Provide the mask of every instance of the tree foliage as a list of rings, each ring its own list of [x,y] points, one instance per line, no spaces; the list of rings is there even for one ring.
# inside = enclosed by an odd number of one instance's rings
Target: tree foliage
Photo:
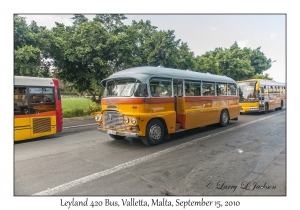
[[[246,48],[241,49],[236,42],[228,49],[217,48],[213,51],[208,52],[201,56],[196,57],[195,71],[206,72],[224,75],[232,78],[235,80],[241,80],[253,78],[255,75],[260,74],[264,71],[268,70],[271,66],[272,61],[271,59],[267,59],[263,52],[260,51],[260,47],[256,49]]]
[[[14,75],[35,76],[48,77],[51,65],[51,61],[49,61],[47,55],[45,51],[49,46],[50,39],[49,32],[45,27],[41,27],[37,26],[36,22],[34,21],[29,25],[26,24],[26,19],[15,14],[14,19]]]
[[[268,76],[270,75],[267,73],[263,74],[257,74],[252,78],[257,79],[272,80],[274,79]]]
[[[26,24],[25,18],[15,15],[14,20],[14,71],[15,75],[20,75],[41,76],[48,77],[51,67],[54,72],[54,76],[61,80],[71,88],[79,92],[87,92],[92,95],[101,94],[101,89],[99,92],[100,81],[115,72],[127,68],[139,66],[161,66],[179,69],[188,69],[200,72],[208,72],[214,74],[225,75],[234,79],[239,80],[262,77],[269,78],[267,74],[263,76],[263,72],[271,67],[272,60],[267,58],[259,48],[254,49],[248,48],[241,49],[236,42],[229,49],[217,48],[200,56],[195,57],[194,52],[191,51],[187,43],[175,38],[175,30],[157,30],[157,27],[152,25],[149,20],[132,21],[131,25],[124,25],[123,21],[127,18],[121,14],[97,14],[92,21],[81,14],[75,14],[72,19],[74,24],[68,27],[61,23],[54,23],[57,25],[48,31],[45,27],[38,26],[34,21],[29,25]]]

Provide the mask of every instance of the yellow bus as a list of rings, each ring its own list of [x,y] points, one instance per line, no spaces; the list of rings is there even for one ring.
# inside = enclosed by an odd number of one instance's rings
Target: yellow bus
[[[285,83],[277,82],[269,80],[255,79],[251,79],[237,82],[239,91],[240,105],[242,106],[241,113],[250,112],[262,112],[266,113],[270,110],[274,109],[277,110],[281,110],[285,106],[286,94],[286,87]]]
[[[44,78],[36,77],[18,76],[14,76],[14,141],[20,141],[58,133],[62,131],[62,126],[63,120],[61,99],[60,92],[59,81],[54,78]]]
[[[205,73],[200,73],[188,70],[181,70],[159,67],[136,67],[117,72],[100,82],[105,87],[104,96],[101,100],[102,111],[94,113],[95,119],[98,124],[97,130],[107,133],[114,139],[123,139],[127,136],[136,137],[141,137],[142,141],[147,145],[156,145],[162,142],[163,138],[169,138],[170,134],[212,124],[218,123],[222,126],[226,126],[230,119],[238,120],[240,109],[239,100],[236,82],[232,79],[227,77]]]

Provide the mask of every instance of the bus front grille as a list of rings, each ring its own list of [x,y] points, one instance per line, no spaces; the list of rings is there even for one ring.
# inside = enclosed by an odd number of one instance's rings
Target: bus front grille
[[[116,111],[106,111],[104,112],[103,127],[105,129],[120,129],[124,129],[122,125],[123,125],[123,119],[122,114]]]
[[[37,133],[50,132],[51,130],[51,118],[49,117],[45,118],[33,118],[33,132],[34,134]]]

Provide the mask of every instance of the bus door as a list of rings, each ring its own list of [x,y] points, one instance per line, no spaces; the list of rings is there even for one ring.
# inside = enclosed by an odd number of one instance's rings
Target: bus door
[[[265,90],[264,86],[260,86],[258,93],[259,105],[259,111],[263,111],[265,110],[264,105],[265,107],[264,103],[265,105],[265,93],[264,89]]]
[[[215,83],[211,82],[203,82],[202,85],[202,90],[201,88],[203,99],[202,104],[202,108],[201,110],[203,114],[203,117],[202,126],[212,124],[218,122],[219,116],[218,106],[220,106],[217,100],[215,99],[217,98],[215,89],[216,89]]]
[[[185,99],[186,119],[186,124],[185,129],[190,129],[198,127],[203,126],[204,109],[203,106],[205,102],[201,96],[201,82],[197,81],[187,81],[186,79],[185,84],[185,90],[186,88]]]
[[[174,107],[176,114],[176,131],[180,129],[185,128],[186,119],[185,106],[185,102],[183,96],[183,79],[173,79],[173,85],[174,99],[175,97],[174,103]]]

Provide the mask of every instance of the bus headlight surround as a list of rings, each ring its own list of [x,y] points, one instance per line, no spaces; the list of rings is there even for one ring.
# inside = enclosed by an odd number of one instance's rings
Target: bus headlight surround
[[[133,118],[132,117],[131,122],[134,126],[136,124],[136,120],[137,119]]]
[[[124,123],[127,124],[129,123],[129,118],[128,117],[124,117]]]
[[[96,115],[95,118],[96,121],[101,121],[102,119],[102,115]]]

